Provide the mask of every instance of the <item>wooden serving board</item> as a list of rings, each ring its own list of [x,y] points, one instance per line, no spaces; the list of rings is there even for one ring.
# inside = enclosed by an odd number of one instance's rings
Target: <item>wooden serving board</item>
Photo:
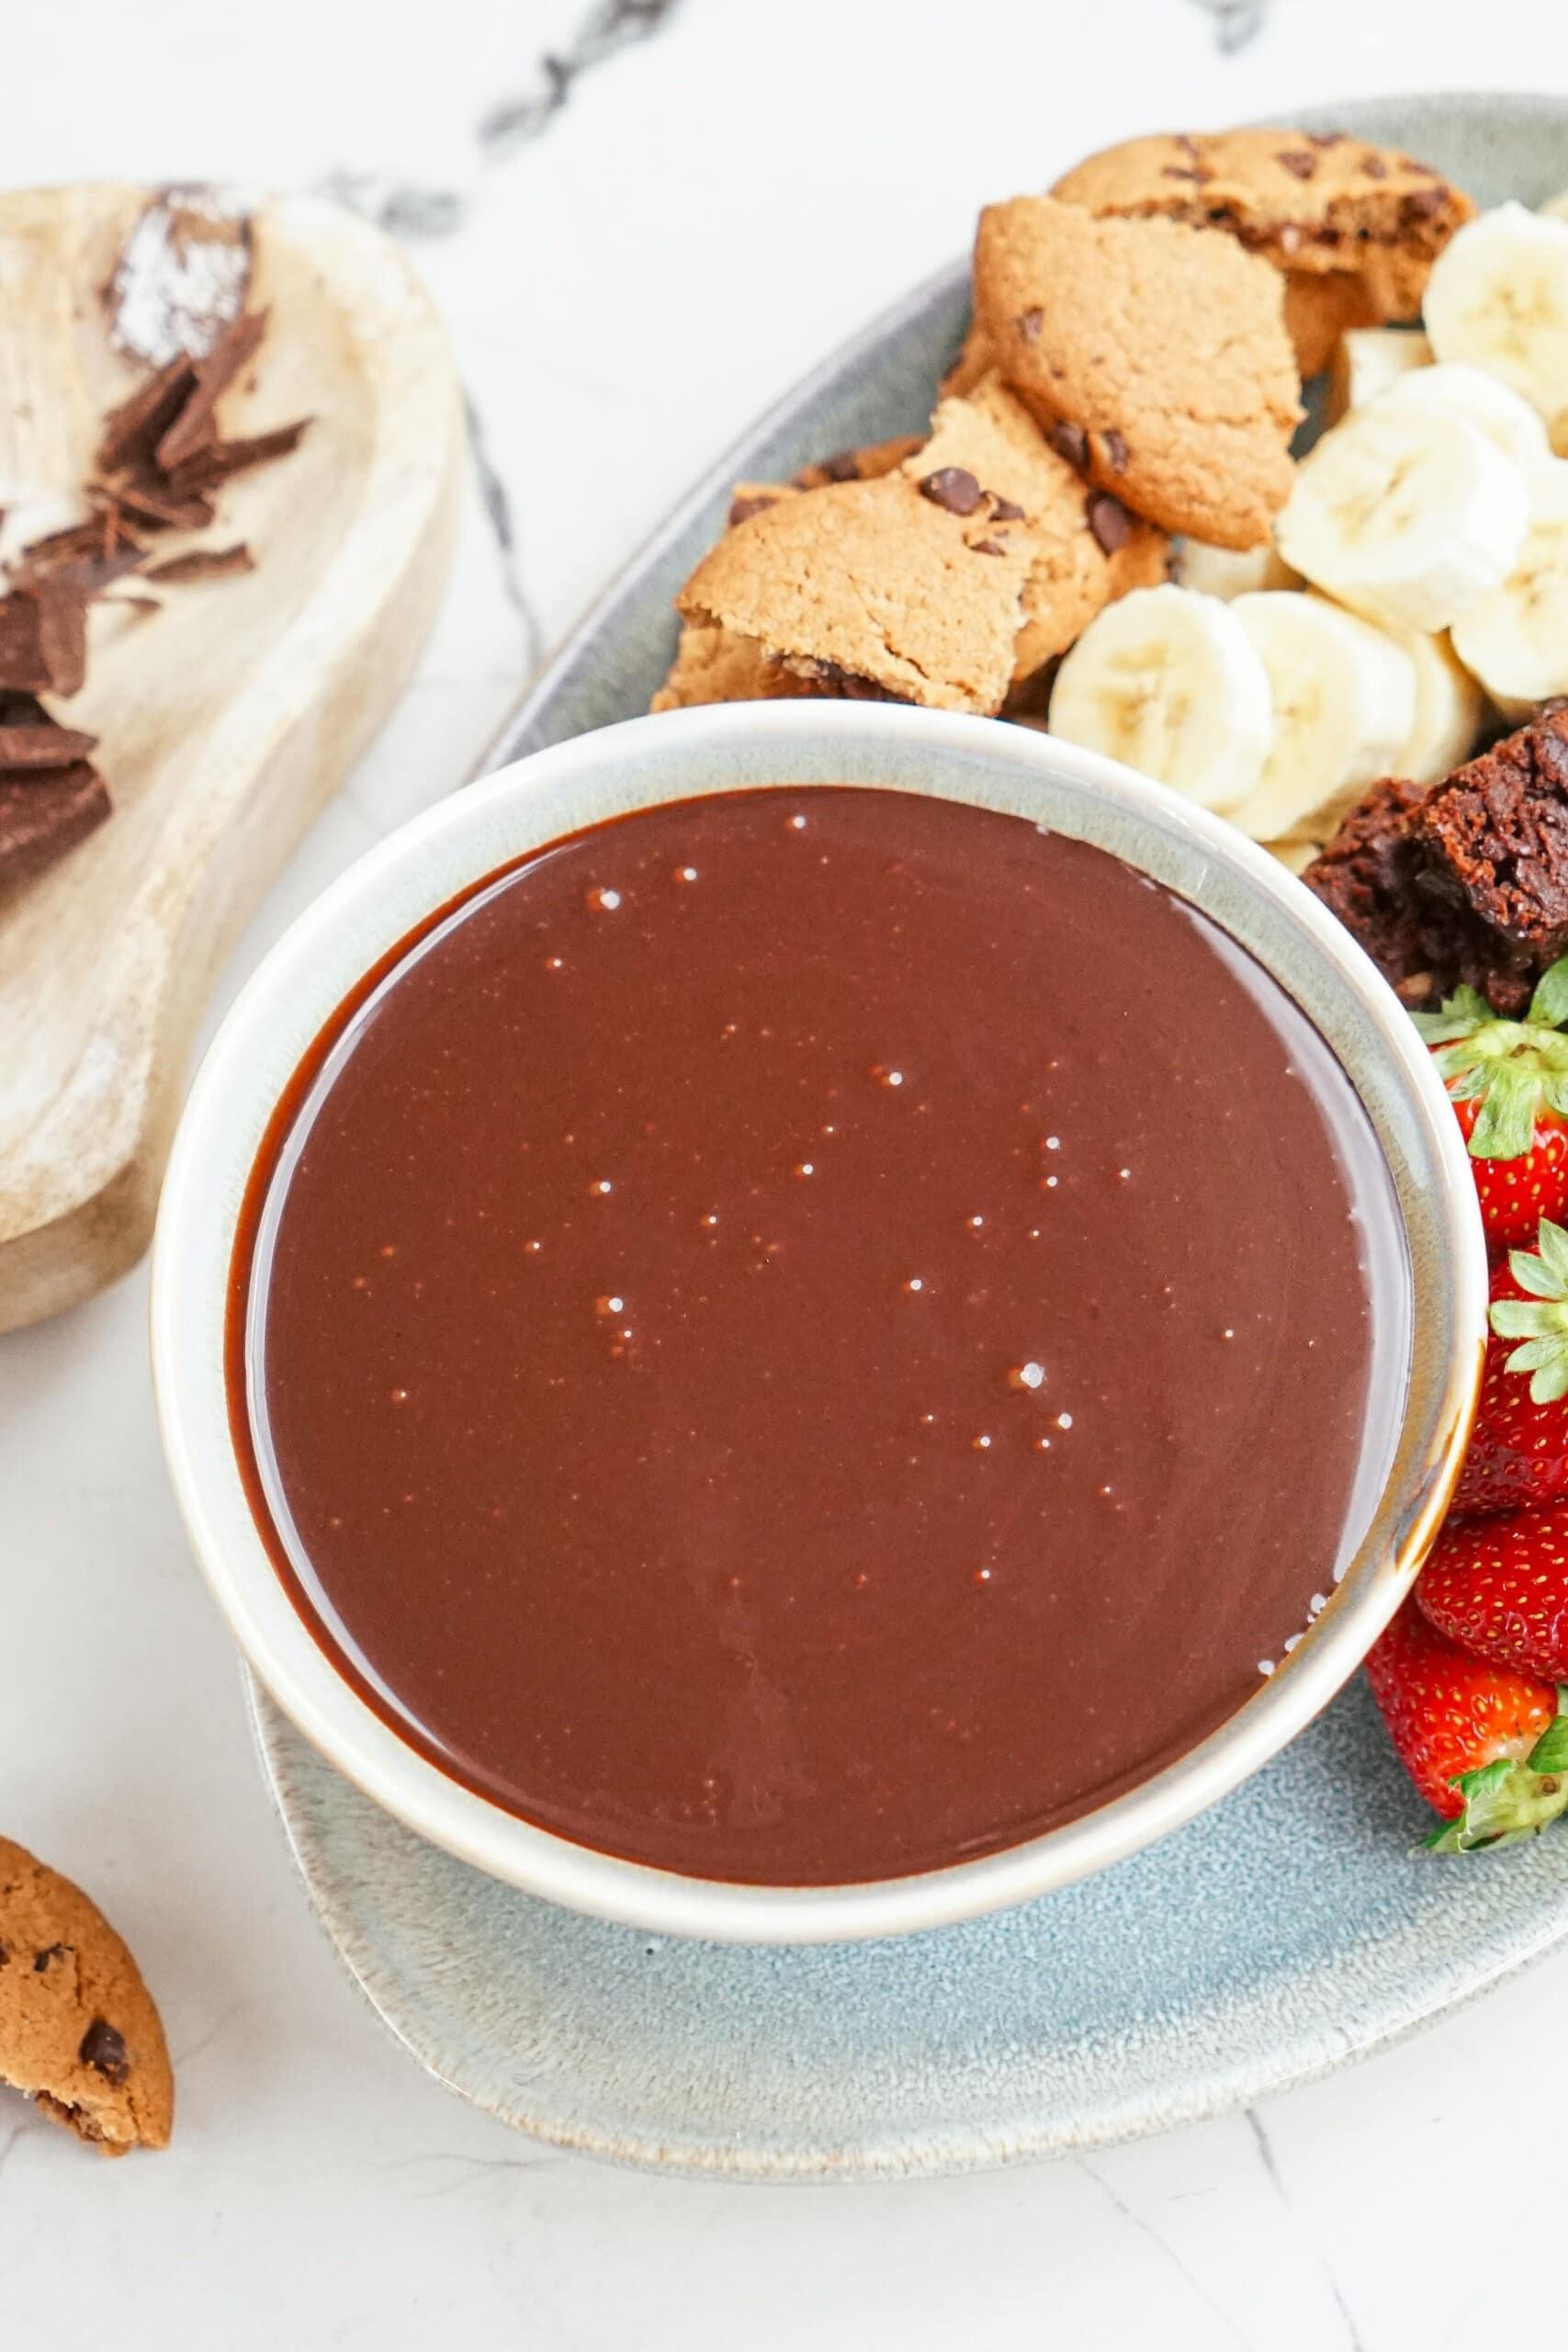
[[[224,435],[254,433],[308,413],[315,422],[291,456],[223,484],[213,527],[160,540],[157,555],[244,540],[256,560],[252,572],[170,587],[155,615],[102,604],[92,610],[86,685],[53,714],[95,734],[115,814],[48,873],[0,899],[0,1331],[38,1320],[92,1293],[128,1268],[145,1248],[193,1038],[220,963],[277,867],[391,708],[424,641],[446,576],[460,482],[462,406],[443,327],[409,262],[385,235],[338,208],[306,198],[263,202],[251,213],[251,307],[271,311],[260,354],[222,400]],[[0,479],[71,492],[90,470],[105,413],[146,375],[115,349],[101,292],[152,192],[102,184],[0,196]]]

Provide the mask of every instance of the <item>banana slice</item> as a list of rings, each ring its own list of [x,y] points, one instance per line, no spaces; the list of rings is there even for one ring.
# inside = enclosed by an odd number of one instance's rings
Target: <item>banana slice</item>
[[[1401,634],[1397,640],[1412,660],[1416,689],[1416,712],[1412,731],[1386,773],[1424,785],[1438,782],[1471,755],[1482,725],[1485,699],[1474,678],[1457,658],[1448,635]]]
[[[1051,733],[1123,762],[1222,814],[1239,806],[1257,786],[1272,734],[1272,715],[1268,672],[1233,609],[1213,597],[1169,584],[1133,592],[1097,614],[1060,667],[1048,708]]]
[[[1227,601],[1247,594],[1300,586],[1299,576],[1286,565],[1270,541],[1247,551],[1225,548],[1187,537],[1180,542],[1175,560],[1175,576],[1181,586]]]
[[[1431,365],[1434,356],[1428,338],[1418,330],[1383,327],[1348,330],[1341,337],[1332,367],[1327,413],[1331,423],[1381,393],[1411,372]]]
[[[1392,637],[1319,596],[1290,593],[1244,595],[1229,607],[1262,659],[1269,676],[1274,708],[1274,736],[1258,786],[1233,815],[1237,827],[1260,841],[1272,842],[1294,835],[1314,817],[1337,814],[1372,779],[1386,773],[1413,731],[1417,707],[1413,659]]]
[[[1426,326],[1438,361],[1467,361],[1502,379],[1533,404],[1545,419],[1555,447],[1568,433],[1568,220],[1532,213],[1515,201],[1472,220],[1450,243],[1432,268],[1425,297]]]
[[[1453,629],[1454,650],[1507,716],[1517,716],[1539,700],[1568,692],[1568,462],[1550,461],[1526,477],[1529,507],[1529,531],[1515,567],[1500,588],[1472,609]]]
[[[1290,499],[1277,521],[1276,538],[1285,560],[1336,599],[1385,628],[1432,633],[1448,628],[1508,577],[1523,543],[1528,506],[1523,476],[1475,426],[1453,415],[1390,397],[1372,401],[1327,433],[1298,468]]]
[[[1466,362],[1448,361],[1409,373],[1378,396],[1381,401],[1440,411],[1472,424],[1487,436],[1512,463],[1526,469],[1550,460],[1552,452],[1544,423],[1537,410],[1499,378]]]

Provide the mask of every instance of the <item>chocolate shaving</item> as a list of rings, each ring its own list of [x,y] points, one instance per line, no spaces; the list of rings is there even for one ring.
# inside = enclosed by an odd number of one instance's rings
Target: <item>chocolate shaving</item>
[[[1016,502],[992,492],[991,497],[991,514],[993,519],[999,522],[1010,521],[1021,521],[1025,519],[1025,509]]]
[[[153,528],[193,529],[203,528],[214,519],[216,510],[208,499],[198,494],[171,496],[144,475],[118,481],[111,485],[93,485],[143,525]]]
[[[1123,435],[1112,427],[1099,436],[1105,463],[1111,471],[1119,474],[1125,470],[1129,456],[1128,445]]]
[[[15,780],[0,775],[0,888],[36,877],[110,816],[111,803],[105,784],[90,764],[80,763]]]
[[[1309,144],[1317,149],[1325,150],[1344,142],[1347,134],[1341,131],[1332,131],[1325,133],[1306,133]]]
[[[59,725],[30,693],[0,692],[0,772],[46,773],[85,760],[96,747],[96,736]]]
[[[267,311],[243,312],[220,333],[206,357],[196,364],[193,385],[178,413],[155,444],[156,463],[165,473],[202,447],[210,439],[215,439],[214,413],[218,399],[254,354],[266,330]]]
[[[845,482],[859,480],[858,453],[852,449],[838,452],[819,460],[819,469],[829,482]]]
[[[238,472],[293,453],[312,420],[306,418],[256,435],[213,442],[170,470],[165,478],[169,491],[178,496],[213,487]]]
[[[1361,158],[1359,167],[1364,176],[1375,180],[1382,180],[1388,178],[1388,165],[1381,155],[1370,152]]]
[[[1004,556],[1008,551],[1006,544],[988,537],[971,543],[971,551],[991,556]]]
[[[29,693],[51,690],[67,696],[78,691],[85,675],[85,607],[76,596],[46,582],[16,589],[0,600],[0,687]]]
[[[129,398],[107,414],[96,462],[105,474],[152,459],[159,440],[175,421],[195,384],[196,372],[189,359],[180,356],[139,387]]]
[[[777,503],[777,500],[770,496],[759,494],[750,496],[738,496],[732,500],[728,515],[728,526],[734,527],[761,512],[766,511]]]
[[[247,545],[239,543],[219,549],[197,548],[175,556],[147,568],[143,575],[150,582],[175,583],[246,572],[254,569],[254,559]]]
[[[1303,150],[1277,152],[1276,160],[1280,165],[1303,181],[1311,180],[1317,171],[1317,157],[1313,153]]]

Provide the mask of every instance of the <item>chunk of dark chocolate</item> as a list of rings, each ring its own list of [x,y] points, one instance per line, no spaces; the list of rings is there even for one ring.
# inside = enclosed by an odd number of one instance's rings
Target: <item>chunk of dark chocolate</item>
[[[95,770],[84,762],[67,767],[17,779],[0,775],[0,889],[33,878],[52,865],[107,818],[112,808],[107,788]]]

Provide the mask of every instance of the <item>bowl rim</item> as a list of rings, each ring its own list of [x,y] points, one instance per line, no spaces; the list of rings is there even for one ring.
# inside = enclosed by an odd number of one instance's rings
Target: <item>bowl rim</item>
[[[1306,888],[1228,823],[1116,763],[1028,728],[892,705],[807,700],[716,706],[626,720],[536,752],[428,808],[367,852],[298,916],[245,983],[200,1064],[171,1152],[153,1245],[151,1325],[155,1405],[175,1496],[201,1570],[254,1673],[303,1736],[365,1793],[439,1847],[525,1893],[637,1928],[742,1943],[815,1943],[914,1932],[1008,1907],[1107,1867],[1178,1827],[1263,1765],[1335,1696],[1407,1592],[1443,1516],[1469,1433],[1485,1348],[1486,1255],[1461,1136],[1411,1020],[1358,945]],[[599,818],[755,783],[801,787],[849,781],[1009,809],[1049,808],[1051,828],[1095,841],[1203,906],[1235,937],[1247,916],[1304,956],[1396,1089],[1426,1166],[1394,1172],[1404,1221],[1429,1216],[1439,1254],[1410,1249],[1413,1364],[1397,1457],[1368,1535],[1327,1609],[1258,1691],[1195,1748],[1103,1805],[998,1853],[897,1878],[825,1887],[770,1887],[701,1879],[601,1853],[522,1819],[442,1772],[377,1714],[336,1668],[282,1586],[250,1512],[229,1433],[221,1315],[241,1198],[276,1097],[306,1049],[363,972],[427,914],[509,859]],[[1243,939],[1299,1001],[1301,995],[1255,936]],[[1229,918],[1201,894],[1221,885],[1230,895]]]

